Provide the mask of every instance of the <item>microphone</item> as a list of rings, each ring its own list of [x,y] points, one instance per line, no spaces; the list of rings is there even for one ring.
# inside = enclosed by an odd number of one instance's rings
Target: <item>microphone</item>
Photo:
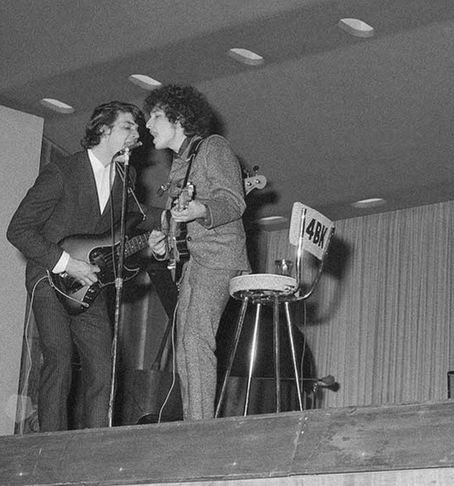
[[[125,147],[116,153],[116,155],[122,155],[129,152],[134,149],[139,147],[143,145],[142,142],[138,141]]]

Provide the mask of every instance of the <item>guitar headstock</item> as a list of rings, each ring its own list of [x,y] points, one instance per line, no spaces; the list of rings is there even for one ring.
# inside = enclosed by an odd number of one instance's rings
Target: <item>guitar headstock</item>
[[[262,175],[256,174],[252,176],[244,179],[243,180],[245,193],[246,195],[250,192],[255,189],[262,189],[266,186],[267,182],[266,177]]]

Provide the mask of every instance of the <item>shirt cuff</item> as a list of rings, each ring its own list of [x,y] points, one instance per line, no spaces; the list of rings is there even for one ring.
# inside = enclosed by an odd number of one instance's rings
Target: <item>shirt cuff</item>
[[[68,253],[64,251],[63,252],[57,263],[52,270],[52,273],[58,274],[64,272],[66,269],[66,267],[70,257],[69,253]]]
[[[207,211],[205,218],[200,218],[200,223],[201,221],[202,226],[206,227],[210,227],[212,224],[212,216],[211,211],[208,205],[204,203],[203,205],[204,205]]]

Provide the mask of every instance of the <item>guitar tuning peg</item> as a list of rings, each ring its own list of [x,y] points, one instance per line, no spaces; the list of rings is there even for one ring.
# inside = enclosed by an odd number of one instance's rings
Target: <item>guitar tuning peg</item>
[[[170,187],[170,183],[169,182],[165,183],[162,183],[157,192],[159,196],[161,196],[165,193],[164,192],[168,191]]]
[[[253,171],[255,176],[257,174],[259,170],[259,166],[258,165],[254,165],[256,166],[253,166]]]

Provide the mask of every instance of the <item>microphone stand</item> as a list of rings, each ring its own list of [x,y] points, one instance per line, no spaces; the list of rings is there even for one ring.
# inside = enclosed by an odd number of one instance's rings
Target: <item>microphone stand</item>
[[[113,422],[113,411],[116,388],[117,360],[119,327],[121,316],[121,306],[123,286],[123,275],[126,229],[126,208],[128,188],[129,159],[131,147],[124,149],[124,172],[122,184],[121,219],[120,220],[120,242],[118,256],[117,272],[115,282],[115,308],[114,321],[113,338],[111,350],[112,361],[111,370],[111,383],[109,404],[108,411],[108,426],[112,428]]]

